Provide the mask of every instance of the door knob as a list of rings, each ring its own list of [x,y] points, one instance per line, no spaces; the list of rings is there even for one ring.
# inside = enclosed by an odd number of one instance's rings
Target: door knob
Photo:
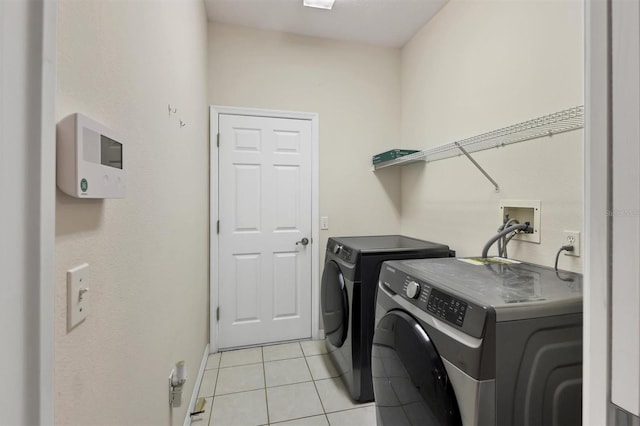
[[[298,240],[295,244],[297,245],[300,244],[304,246],[308,245],[309,243],[309,239],[305,237],[303,237],[299,242]]]

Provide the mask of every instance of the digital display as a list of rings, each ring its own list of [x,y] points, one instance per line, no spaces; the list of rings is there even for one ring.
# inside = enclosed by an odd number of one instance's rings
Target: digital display
[[[436,289],[432,289],[427,306],[427,310],[434,314],[436,316],[456,325],[461,326],[463,325],[465,315],[467,308],[467,303],[463,302]]]
[[[122,148],[122,144],[115,141],[103,135],[100,135],[101,141],[101,153],[100,160],[101,164],[107,166],[122,169],[123,167]]]

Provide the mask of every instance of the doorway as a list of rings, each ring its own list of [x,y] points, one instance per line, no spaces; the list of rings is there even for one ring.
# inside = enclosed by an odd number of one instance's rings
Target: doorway
[[[212,106],[211,113],[210,157],[211,161],[211,239],[211,290],[210,295],[211,351],[282,341],[317,337],[319,325],[318,242],[318,114]]]

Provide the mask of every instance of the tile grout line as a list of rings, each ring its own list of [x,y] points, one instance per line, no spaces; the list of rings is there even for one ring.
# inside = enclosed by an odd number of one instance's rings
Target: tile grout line
[[[227,368],[261,364],[263,369],[263,375],[264,387],[252,390],[247,390],[229,393],[224,395],[230,395],[243,393],[263,389],[265,393],[265,400],[267,415],[267,421],[266,425],[271,425],[270,413],[268,404],[269,400],[267,393],[268,389],[294,385],[297,384],[308,383],[308,381],[289,383],[268,387],[266,377],[266,364],[264,350],[264,346],[260,346],[260,352],[261,362],[257,363],[244,364],[227,367],[220,367],[222,363],[222,355],[218,361],[218,367],[216,373],[215,384],[213,392],[211,409],[208,424],[212,426],[213,414],[213,400],[218,396],[222,396],[215,394],[218,387],[218,380],[221,368]],[[316,380],[311,373],[308,357],[315,357],[324,355],[325,353],[316,353],[307,355],[304,351],[300,342],[296,342],[303,353],[304,360],[311,378],[317,396],[320,402],[322,410],[322,414],[309,415],[285,420],[282,422],[311,418],[320,415],[324,415],[327,424],[331,424],[328,417],[329,414],[352,411],[370,406],[372,404],[363,404],[329,412],[326,411],[325,405],[320,395],[316,382],[320,380],[332,380],[336,377],[328,377]],[[298,356],[268,361],[271,362],[292,360],[302,358]],[[274,423],[276,426],[278,423]]]
[[[325,418],[326,419],[328,424],[330,425],[327,412],[317,387],[315,378],[313,378],[313,374],[312,373],[312,378],[313,384],[321,404]],[[310,372],[311,374],[311,371],[307,358],[313,356],[320,356],[328,352],[319,351],[321,352],[318,353],[311,353],[308,355],[304,352],[303,348],[303,352],[305,356],[305,362],[306,362]]]
[[[220,366],[221,362],[222,354],[223,353],[219,352],[220,355],[219,355],[216,367],[215,384],[214,383],[213,393],[211,396],[211,404],[209,416],[209,420],[207,423],[208,426],[210,426],[213,418],[213,412],[215,396],[215,392],[217,388],[218,383],[218,379],[220,371]]]
[[[220,369],[226,369],[230,368],[243,367],[251,365],[254,365],[263,364],[263,362],[253,362],[251,363],[243,364],[228,366],[224,367],[220,367]]]
[[[331,424],[328,417],[328,414],[340,413],[365,408],[371,405],[373,403],[357,404],[360,406],[355,406],[329,412],[328,413],[324,407],[324,404],[317,388],[316,382],[319,381],[340,379],[339,375],[335,377],[329,375],[329,377],[321,378],[317,379],[313,378],[314,386],[319,397],[321,404],[323,408],[324,414],[328,424]],[[325,352],[323,353],[305,355],[305,360],[308,364],[307,358],[316,356],[318,357],[329,354]]]
[[[206,406],[206,400],[211,397],[211,407],[209,408],[209,412],[204,411],[205,417],[200,418],[204,421],[206,416],[206,425],[209,425],[211,418],[211,413],[213,405],[213,395],[207,396],[208,395],[200,396],[200,392],[202,391],[202,387],[203,383],[201,382],[197,392],[197,399],[201,398],[205,398],[205,408]],[[205,366],[205,372],[204,370],[203,381],[205,375],[210,371],[216,369],[216,383],[217,381],[217,368],[207,368],[209,364],[209,358],[211,357],[211,353],[207,357],[207,362]],[[193,421],[193,417],[191,417],[191,421]],[[214,389],[215,391],[215,384]]]
[[[213,391],[213,393],[211,401],[211,406],[209,416],[209,420],[207,423],[208,426],[211,426],[211,424],[213,417],[213,410],[215,398],[215,395],[218,384],[218,380],[222,355],[220,355],[216,371],[215,383]]]
[[[306,364],[310,374],[312,378],[312,382],[315,390],[316,390],[316,394],[321,405],[324,414],[327,421],[328,423],[328,418],[326,414],[326,410],[324,406],[324,404],[320,395],[314,379],[313,380],[313,376],[311,373],[311,369],[310,369],[306,354],[305,355],[305,364]]]
[[[297,356],[292,358],[287,358],[269,361],[271,362],[288,361],[294,359],[298,359],[302,358],[305,359],[305,364],[308,370],[311,377],[311,382],[313,382],[313,378],[312,378],[310,369],[309,368],[303,351],[300,342],[295,342],[297,343],[303,355],[300,357]],[[273,423],[273,425],[277,425],[278,423],[287,422],[298,420],[306,418],[310,418],[319,415],[311,415],[299,417],[283,420],[279,422]],[[304,382],[299,382],[283,384],[282,385],[270,386],[267,388],[275,388],[294,385],[303,383],[307,383],[310,381],[302,381]],[[269,425],[272,425],[269,418]],[[265,387],[266,385],[266,376],[265,378]],[[264,392],[266,394],[267,387]],[[265,370],[265,377],[266,375],[266,368]]]
[[[277,422],[268,424],[271,426],[277,426],[283,423],[285,423],[298,420],[307,419],[315,417],[324,416],[325,416],[326,419],[326,414],[317,414],[313,415],[309,415],[301,417],[291,418],[293,419],[284,420]],[[327,421],[328,423],[328,418]]]
[[[281,422],[286,422],[308,418],[314,417],[318,416],[323,415],[329,424],[329,422],[325,412],[324,405],[323,405],[312,375],[311,370],[307,361],[307,357],[303,350],[302,346],[299,341],[298,343],[303,354],[303,357],[298,357],[280,360],[280,361],[303,358],[307,367],[311,380],[307,381],[292,383],[283,384],[283,385],[272,386],[269,388],[274,388],[294,385],[299,384],[312,382],[322,409],[322,414],[316,414],[299,417],[284,420]],[[274,423],[275,426],[279,423]],[[266,378],[265,383],[266,385]],[[271,423],[268,424],[271,425]]]
[[[314,380],[308,380],[306,381],[289,383],[285,384],[281,384],[272,386],[256,388],[237,391],[225,393],[217,395],[215,396],[222,396],[240,394],[238,393],[252,392],[257,390],[266,389],[272,389],[279,388],[287,386],[297,385],[311,382]],[[321,380],[325,380],[327,379],[323,379]]]
[[[265,404],[266,408],[267,420],[267,425],[271,425],[268,400],[267,389],[266,371],[264,357],[264,346],[261,346],[262,367],[263,371],[264,389]]]

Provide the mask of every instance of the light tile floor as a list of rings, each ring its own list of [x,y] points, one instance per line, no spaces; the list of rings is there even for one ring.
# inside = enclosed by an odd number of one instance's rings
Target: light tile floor
[[[289,343],[223,352],[209,356],[198,396],[206,398],[205,413],[191,417],[193,426],[260,426],[264,425],[293,426],[376,426],[375,407],[373,403],[359,404],[353,402],[326,352],[324,340]]]

